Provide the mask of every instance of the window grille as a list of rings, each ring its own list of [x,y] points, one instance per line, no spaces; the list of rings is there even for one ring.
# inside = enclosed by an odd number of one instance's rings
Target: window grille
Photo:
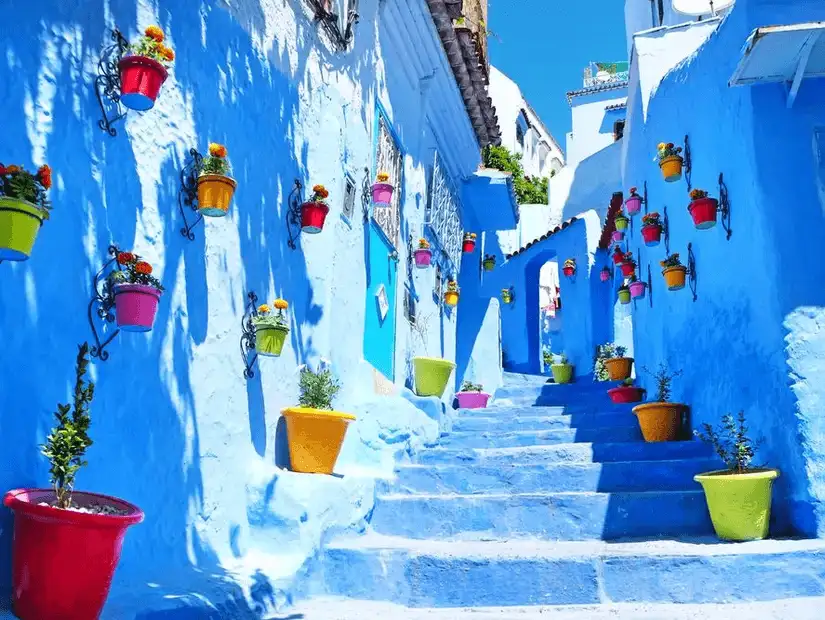
[[[351,220],[353,216],[356,197],[356,185],[354,180],[348,173],[345,177],[345,185],[343,205],[343,214],[347,219]]]
[[[460,217],[460,204],[456,188],[436,151],[433,167],[426,216],[426,222],[432,233],[437,245],[450,264],[450,271],[457,273],[460,263],[463,230]]]
[[[389,182],[395,186],[390,207],[373,208],[373,218],[394,247],[397,243],[400,226],[400,200],[402,184],[402,156],[400,147],[396,142],[384,116],[379,111],[378,118],[378,129],[376,159],[376,172],[383,171],[389,173]]]

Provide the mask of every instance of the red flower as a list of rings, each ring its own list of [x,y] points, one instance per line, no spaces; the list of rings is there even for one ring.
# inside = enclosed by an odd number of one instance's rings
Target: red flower
[[[52,173],[51,168],[47,165],[42,165],[38,170],[37,175],[43,187],[47,190],[51,188],[52,184]]]
[[[133,254],[129,252],[120,252],[117,257],[117,262],[121,265],[125,265],[130,263],[136,258]]]
[[[1,164],[0,165],[0,176],[6,175],[7,173],[6,167]]]
[[[152,272],[152,268],[150,264],[144,261],[136,262],[135,269],[136,272],[145,275],[150,275]]]

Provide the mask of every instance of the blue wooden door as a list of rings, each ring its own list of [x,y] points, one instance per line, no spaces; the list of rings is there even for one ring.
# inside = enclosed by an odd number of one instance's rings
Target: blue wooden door
[[[389,242],[375,221],[371,220],[369,227],[369,236],[366,307],[364,341],[364,357],[374,367],[390,380],[394,380],[396,293],[398,263],[396,250]]]

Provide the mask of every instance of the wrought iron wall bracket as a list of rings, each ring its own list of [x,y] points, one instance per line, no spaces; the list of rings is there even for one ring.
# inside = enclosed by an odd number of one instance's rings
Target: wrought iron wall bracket
[[[189,152],[190,159],[184,166],[180,173],[180,186],[178,194],[179,209],[185,226],[180,231],[182,235],[192,242],[195,238],[193,230],[204,218],[198,211],[197,182],[203,163],[203,156],[193,147]],[[195,221],[190,224],[186,215],[187,208],[196,214]]]
[[[731,209],[728,190],[723,177],[723,173],[720,173],[718,181],[719,187],[719,206],[718,208],[721,215],[721,224],[726,233],[726,239],[730,240],[732,234],[731,223]]]
[[[287,199],[286,220],[288,236],[288,247],[293,250],[297,249],[297,241],[301,232],[301,206],[303,202],[302,197],[302,190],[303,186],[300,180],[296,179],[292,190]]]
[[[652,309],[653,305],[652,278],[650,265],[648,262],[647,269],[648,274],[647,283],[647,292],[649,303],[649,307]]]
[[[692,161],[691,150],[689,140],[689,136],[686,134],[684,138],[684,176],[686,181],[688,192],[690,192],[692,188],[692,183],[691,179],[692,175]]]
[[[643,198],[644,212],[646,216],[649,212],[649,206],[648,189],[646,179],[643,186],[644,192]]]
[[[369,167],[364,167],[364,179],[362,183],[362,193],[361,197],[362,203],[362,209],[363,221],[365,224],[369,221],[370,213],[370,208],[372,203],[371,180]]]
[[[121,270],[120,265],[115,261],[120,251],[116,244],[108,247],[108,252],[111,257],[95,275],[92,284],[93,294],[88,305],[87,314],[88,321],[96,344],[90,348],[90,355],[106,362],[110,354],[105,349],[118,334],[120,330],[116,329],[110,333],[101,342],[101,336],[104,330],[99,333],[95,322],[101,322],[101,328],[114,321],[115,317],[112,311],[115,305],[115,298],[111,282],[109,278],[109,270],[114,265],[115,270]]]
[[[243,375],[247,379],[252,379],[255,375],[253,368],[257,360],[258,356],[255,350],[256,342],[255,329],[253,318],[257,316],[257,303],[258,299],[254,291],[249,291],[247,298],[247,305],[242,320],[242,332],[240,340],[240,346],[244,367]]]
[[[663,208],[662,233],[664,238],[666,256],[670,256],[670,245],[669,222],[669,218],[666,204]]]
[[[412,233],[408,233],[407,260],[407,279],[411,286],[412,286],[414,279],[414,250],[415,252],[414,239]]]
[[[95,90],[102,117],[98,122],[98,127],[113,137],[117,135],[117,131],[113,125],[125,118],[126,114],[120,101],[121,89],[119,62],[127,51],[129,46],[128,42],[116,27],[112,30],[111,37],[114,43],[104,49],[98,64],[98,74],[95,79]]]
[[[697,291],[697,276],[695,256],[692,249],[692,243],[688,243],[688,258],[687,273],[689,286],[692,293],[694,302],[698,300]]]

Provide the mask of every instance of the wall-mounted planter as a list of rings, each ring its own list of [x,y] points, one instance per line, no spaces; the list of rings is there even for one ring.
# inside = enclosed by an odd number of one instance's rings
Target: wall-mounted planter
[[[512,288],[503,288],[500,295],[502,303],[506,305],[513,303],[514,299],[514,293]]]
[[[431,266],[432,258],[432,250],[420,248],[414,251],[414,260],[416,268],[421,269],[425,269]]]
[[[576,266],[575,259],[567,259],[563,267],[563,273],[566,277],[571,278],[575,275],[576,271]]]
[[[628,227],[629,219],[623,215],[617,215],[614,220],[615,224],[616,231],[625,231]]]
[[[737,474],[728,470],[708,472],[694,476],[694,480],[702,485],[715,532],[719,538],[726,540],[742,541],[764,539],[768,536],[773,482],[779,475],[779,471],[772,469],[759,469]]]
[[[618,290],[618,301],[623,305],[628,305],[631,301],[631,294],[629,288],[623,287]]]
[[[600,272],[600,280],[603,282],[607,282],[611,279],[611,274],[610,270],[606,267],[604,267]]]
[[[439,358],[415,357],[413,361],[414,365],[415,382],[416,394],[420,396],[434,396],[441,398],[448,384],[455,365],[453,362]]]
[[[138,332],[150,331],[153,327],[160,297],[161,291],[153,286],[131,283],[115,284],[113,290],[115,305],[115,314],[118,328],[125,331]]]
[[[12,576],[13,608],[16,616],[28,620],[48,619],[75,620],[98,618],[106,601],[127,529],[143,520],[144,513],[136,506],[113,497],[77,491],[72,492],[72,501],[79,506],[110,506],[119,514],[95,514],[57,508],[48,505],[56,500],[53,489],[18,489],[6,492],[3,504],[14,512],[14,529],[12,555]]]
[[[611,240],[616,243],[619,243],[623,241],[625,235],[624,231],[618,230],[614,230],[611,234]]]
[[[280,357],[289,329],[285,327],[256,325],[255,332],[255,350],[260,356]]]
[[[286,421],[291,470],[295,472],[304,473],[332,474],[344,440],[349,424],[357,418],[353,414],[299,407],[290,407],[282,410],[282,414]]]
[[[474,251],[476,244],[476,238],[477,238],[475,233],[465,233],[463,240],[462,249],[464,253],[471,253]]]
[[[616,265],[619,265],[624,262],[624,253],[617,245],[614,249],[612,256],[613,263]]]
[[[323,202],[306,202],[301,205],[301,228],[302,232],[310,234],[317,234],[322,232],[329,210],[329,206]]]
[[[682,413],[686,407],[682,404],[666,402],[654,402],[640,405],[633,408],[633,412],[637,417],[643,437],[646,442],[654,442],[675,441],[678,437]]]
[[[622,262],[620,266],[621,270],[623,276],[630,277],[635,275],[636,266],[636,262]]]
[[[127,108],[138,111],[146,111],[153,108],[162,86],[168,76],[168,71],[160,62],[144,56],[132,55],[121,59],[118,64],[121,82],[121,89],[120,100]]]
[[[628,284],[630,294],[632,299],[642,299],[646,296],[647,283],[640,281],[635,281]]]
[[[198,197],[198,212],[204,216],[211,217],[223,217],[227,215],[237,184],[235,180],[228,176],[217,174],[203,174],[198,177],[197,187]]]
[[[628,215],[632,216],[638,214],[641,210],[643,202],[642,196],[636,194],[636,187],[631,188],[631,196],[626,199],[625,205]]]
[[[670,267],[666,268],[662,271],[668,290],[673,291],[682,290],[685,286],[687,270],[685,266],[680,265],[678,266]]]
[[[603,363],[608,373],[609,379],[612,381],[622,381],[630,377],[634,360],[633,358],[620,357],[618,358],[605,359]]]
[[[484,271],[490,272],[494,270],[496,262],[495,256],[488,256],[483,260],[482,264]]]
[[[642,399],[644,390],[641,388],[633,386],[620,386],[607,391],[612,402],[616,404],[622,404],[640,402]]]
[[[661,241],[662,231],[662,227],[658,225],[644,225],[641,230],[645,245],[649,247],[657,246]]]
[[[444,293],[443,298],[446,305],[450,307],[454,307],[458,305],[460,293],[457,288],[450,288],[450,285],[448,285],[448,289]]]
[[[458,401],[459,408],[464,409],[473,409],[486,408],[491,395],[484,392],[459,392],[455,394]]]
[[[373,206],[377,207],[386,208],[391,206],[394,190],[394,186],[388,183],[380,182],[376,182],[371,189]]]
[[[551,364],[551,370],[555,384],[567,384],[571,382],[573,378],[573,373],[574,369],[573,365],[564,363],[566,364]]]
[[[26,261],[30,256],[38,234],[45,217],[44,211],[37,206],[25,200],[4,197],[0,197],[0,260],[19,261]]]
[[[705,197],[691,201],[688,210],[694,222],[696,229],[703,230],[712,228],[717,224],[718,200],[713,198]]]
[[[676,182],[681,179],[682,175],[683,158],[677,155],[673,155],[660,160],[659,164],[665,181],[668,182]]]

